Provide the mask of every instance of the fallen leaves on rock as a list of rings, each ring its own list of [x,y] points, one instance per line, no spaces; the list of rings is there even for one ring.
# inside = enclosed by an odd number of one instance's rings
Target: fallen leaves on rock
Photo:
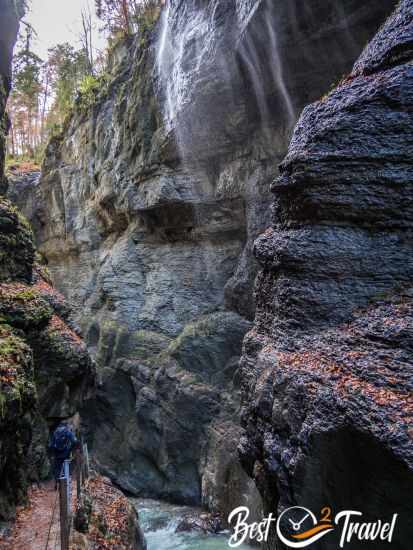
[[[88,481],[87,486],[87,491],[93,501],[93,506],[89,530],[87,534],[87,540],[91,543],[94,550],[103,550],[115,548],[119,550],[123,550],[131,549],[133,546],[130,540],[130,520],[133,510],[127,498],[106,478],[99,476]]]

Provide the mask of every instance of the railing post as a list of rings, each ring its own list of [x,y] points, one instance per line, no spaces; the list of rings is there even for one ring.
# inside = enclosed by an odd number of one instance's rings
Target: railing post
[[[70,465],[70,461],[65,459],[64,464],[64,475],[66,482],[66,488],[67,508],[68,514],[70,517],[71,511],[71,486]]]
[[[89,477],[89,457],[87,444],[84,444],[83,450],[84,458],[85,474],[85,478],[88,479]]]
[[[81,498],[81,492],[82,484],[81,475],[82,461],[81,457],[80,452],[81,451],[77,450],[75,456],[76,462],[75,467],[76,475],[77,497],[77,503],[79,503]]]
[[[69,524],[67,504],[68,503],[67,496],[67,480],[63,477],[59,479],[59,490],[60,512],[60,528],[61,550],[69,550]]]

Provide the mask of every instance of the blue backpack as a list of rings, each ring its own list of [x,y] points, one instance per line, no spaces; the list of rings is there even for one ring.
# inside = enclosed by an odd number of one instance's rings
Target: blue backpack
[[[72,448],[73,442],[73,435],[71,431],[65,426],[59,426],[55,431],[52,439],[51,448],[56,451],[60,454],[64,454],[65,453],[69,454]]]

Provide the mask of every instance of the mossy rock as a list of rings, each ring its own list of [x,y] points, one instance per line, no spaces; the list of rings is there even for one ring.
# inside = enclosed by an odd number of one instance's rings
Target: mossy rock
[[[20,504],[24,501],[28,486],[27,463],[27,456],[32,434],[32,421],[36,408],[36,392],[33,380],[33,367],[31,350],[24,340],[20,332],[5,324],[0,324],[0,473],[0,519],[9,519],[13,517],[16,505]]]
[[[160,353],[167,348],[171,341],[169,337],[153,331],[142,330],[130,332],[127,327],[121,326],[117,331],[113,353],[115,359],[123,358],[134,361],[146,360]]]
[[[36,279],[41,278],[46,283],[51,286],[53,285],[52,277],[50,271],[47,266],[43,264],[44,259],[36,250],[35,257],[35,262],[33,267],[34,273],[34,278]]]
[[[187,325],[179,336],[171,342],[170,346],[157,357],[151,360],[166,364],[174,361],[183,369],[196,375],[205,381],[221,384],[228,375],[232,375],[241,349],[244,336],[251,326],[249,322],[235,313],[231,312],[216,312]],[[229,373],[225,372],[229,366]]]
[[[37,365],[41,365],[41,369],[43,373],[48,373],[57,378],[61,377],[69,381],[85,374],[84,369],[89,367],[91,363],[86,347],[82,339],[63,321],[54,314],[47,327],[37,335],[36,340],[31,341],[35,356],[38,355]]]
[[[128,327],[113,320],[106,320],[100,324],[92,323],[87,330],[88,336],[89,345],[95,345],[97,349],[97,363],[114,367],[119,359],[124,359],[132,361],[141,361],[156,356],[168,347],[171,341],[170,337],[153,331],[141,330],[131,332]]]
[[[0,418],[5,419],[10,412],[20,414],[34,403],[36,397],[36,393],[33,381],[33,375],[32,354],[30,348],[23,339],[21,335],[10,326],[4,324],[0,324]]]
[[[4,283],[0,285],[0,323],[2,319],[12,326],[26,330],[38,329],[46,326],[51,318],[53,313],[51,306],[46,302],[35,288],[21,283]]]
[[[66,321],[69,319],[71,311],[70,307],[63,294],[53,287],[50,274],[45,266],[40,266],[36,262],[33,269],[33,287],[40,298],[50,306],[51,310],[55,312],[58,316]]]
[[[74,415],[81,405],[88,388],[92,388],[94,384],[94,366],[83,341],[59,316],[53,315],[47,327],[41,331],[28,335],[28,339],[32,348],[36,367],[35,374],[35,379],[38,390],[39,400],[39,405],[42,415],[48,417],[65,417]]]
[[[13,205],[3,197],[0,197],[0,282],[6,282],[14,280],[23,281],[29,283],[32,277],[32,270],[35,254],[35,250],[33,242],[33,233],[27,221]]]

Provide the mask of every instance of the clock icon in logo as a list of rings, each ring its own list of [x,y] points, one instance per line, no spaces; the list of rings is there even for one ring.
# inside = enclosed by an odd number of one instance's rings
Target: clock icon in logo
[[[278,537],[288,548],[305,548],[335,528],[330,521],[321,521],[319,524],[316,517],[310,509],[298,506],[294,506],[283,511],[278,518],[276,526]]]

